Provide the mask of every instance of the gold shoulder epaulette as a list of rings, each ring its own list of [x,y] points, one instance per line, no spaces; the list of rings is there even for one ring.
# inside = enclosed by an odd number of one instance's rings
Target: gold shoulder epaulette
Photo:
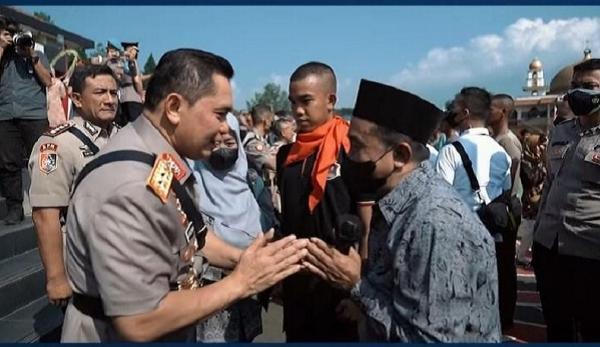
[[[171,166],[171,159],[168,153],[163,153],[157,156],[153,167],[150,174],[147,179],[146,184],[161,200],[163,204],[167,202],[172,180],[173,180],[174,176]]]
[[[54,137],[66,131],[70,128],[76,125],[75,124],[75,123],[71,121],[67,121],[69,122],[60,125],[43,133],[43,135],[51,137]]]

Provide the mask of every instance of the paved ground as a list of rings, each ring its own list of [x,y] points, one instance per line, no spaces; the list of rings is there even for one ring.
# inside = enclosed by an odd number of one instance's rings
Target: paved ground
[[[282,331],[283,312],[283,308],[279,305],[272,302],[270,303],[268,311],[266,313],[263,309],[263,334],[259,335],[253,342],[285,342],[285,335]]]
[[[514,327],[506,334],[524,342],[546,342],[546,327],[543,317],[539,294],[536,289],[535,281],[535,277],[531,268],[517,267],[518,279],[518,292],[517,305],[515,315],[515,322]]]

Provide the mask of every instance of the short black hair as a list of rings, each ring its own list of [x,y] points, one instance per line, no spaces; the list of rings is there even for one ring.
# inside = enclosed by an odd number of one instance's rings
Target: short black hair
[[[507,100],[515,102],[511,95],[506,94],[502,94],[502,93],[500,94],[495,94],[492,96],[492,100]]]
[[[513,97],[507,94],[496,94],[492,96],[492,101],[496,100],[502,102],[507,108],[510,114],[513,111],[515,106]]]
[[[335,93],[337,88],[337,81],[335,73],[332,67],[324,63],[315,61],[311,61],[300,66],[293,72],[290,78],[290,83],[295,81],[299,81],[304,79],[311,75],[324,76],[328,76],[331,80],[331,88],[333,93]]]
[[[484,121],[488,119],[490,113],[491,101],[491,97],[490,93],[486,90],[482,88],[478,87],[463,87],[460,91],[456,96],[455,100],[461,103],[464,107],[468,108],[470,112],[470,116],[477,118]]]
[[[16,21],[8,17],[1,15],[0,16],[0,30],[5,30],[9,31],[13,35],[19,31],[19,26]]]
[[[574,73],[577,72],[591,71],[596,70],[600,70],[600,58],[593,58],[584,61],[574,66]]]
[[[252,108],[250,113],[251,113],[252,120],[255,125],[265,120],[268,116],[272,116],[273,114],[272,109],[269,105],[265,104],[257,104]]]
[[[389,128],[377,125],[373,129],[373,134],[381,140],[385,147],[390,148],[394,148],[403,142],[409,143],[411,147],[413,154],[412,161],[418,163],[429,159],[430,154],[428,148],[423,144],[419,142],[414,140],[409,136],[396,131]]]
[[[85,81],[87,77],[94,78],[100,75],[109,75],[114,79],[118,87],[118,82],[117,78],[111,68],[106,65],[84,64],[86,65],[77,66],[74,71],[73,74],[69,80],[69,85],[72,89],[72,92],[82,93],[85,87],[86,82]]]
[[[230,63],[224,58],[215,54],[196,49],[177,49],[165,53],[161,58],[152,76],[149,81],[146,93],[144,107],[153,112],[160,102],[170,93],[177,93],[183,96],[189,104],[194,104],[197,100],[204,96],[214,93],[214,87],[213,74],[221,75],[230,80],[234,74],[234,70]]]

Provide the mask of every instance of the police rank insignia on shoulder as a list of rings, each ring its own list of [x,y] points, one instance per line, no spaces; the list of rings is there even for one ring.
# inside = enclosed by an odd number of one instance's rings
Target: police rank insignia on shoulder
[[[172,181],[174,177],[173,171],[171,169],[171,164],[170,155],[167,153],[163,153],[157,157],[151,172],[147,180],[147,185],[161,200],[164,205],[167,201]]]
[[[39,168],[41,172],[45,174],[49,174],[54,171],[55,171],[57,167],[57,163],[58,159],[57,152],[58,145],[53,143],[45,143],[40,146],[39,161]]]
[[[156,157],[154,166],[147,180],[147,184],[152,190],[161,200],[164,204],[167,202],[171,184],[173,179],[180,180],[188,173],[185,166],[176,159],[170,153],[162,153]]]
[[[178,180],[178,181],[182,179],[187,173],[186,166],[180,162],[176,158],[171,155],[167,153],[164,153],[165,156],[168,156],[170,164],[170,167],[174,175],[174,178]]]
[[[64,132],[75,125],[75,123],[71,121],[67,121],[69,122],[60,125],[43,133],[43,135],[51,137],[54,137]]]

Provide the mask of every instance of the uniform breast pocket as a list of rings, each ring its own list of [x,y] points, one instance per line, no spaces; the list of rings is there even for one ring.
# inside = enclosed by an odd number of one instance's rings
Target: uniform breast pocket
[[[582,180],[588,184],[593,185],[600,185],[600,151],[592,151],[587,153],[584,159],[582,174]]]
[[[557,174],[563,164],[563,160],[569,147],[569,144],[553,144],[551,148],[550,148],[548,152],[549,160],[549,166],[550,172],[553,176]]]

